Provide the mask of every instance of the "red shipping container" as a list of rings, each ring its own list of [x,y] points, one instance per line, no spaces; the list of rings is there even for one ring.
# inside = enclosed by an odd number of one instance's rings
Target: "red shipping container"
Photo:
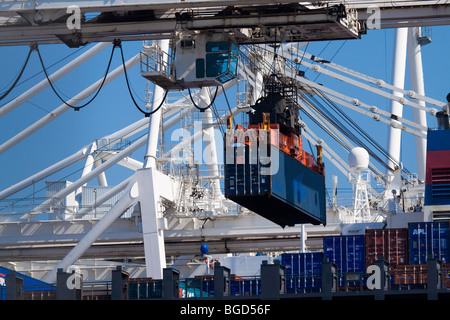
[[[443,286],[446,288],[450,288],[450,263],[443,263],[443,268],[442,266],[443,272]]]
[[[427,284],[427,265],[421,264],[412,264],[410,265],[401,265],[395,266],[391,268],[391,276],[393,279],[395,285],[408,285]]]
[[[365,234],[366,252],[366,266],[373,264],[382,255],[386,261],[391,265],[401,265],[409,263],[408,256],[408,228],[395,228],[393,229],[367,229]]]

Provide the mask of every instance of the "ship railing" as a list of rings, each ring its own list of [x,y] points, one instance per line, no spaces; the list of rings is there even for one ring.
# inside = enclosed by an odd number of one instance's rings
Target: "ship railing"
[[[150,278],[132,278],[127,281],[127,300],[141,300],[158,299],[162,299],[162,286],[163,280],[157,280]]]
[[[112,292],[112,281],[96,281],[84,282],[83,280],[81,289],[82,293],[81,295],[83,300],[110,300]]]
[[[35,284],[31,285],[29,284],[23,286],[23,300],[55,300],[56,298],[56,288],[54,285],[48,284]]]
[[[11,216],[19,215],[23,215],[24,213],[31,212],[32,209],[38,205],[46,201],[49,198],[43,197],[35,197],[31,198],[16,198],[4,199],[0,200],[0,216],[6,215]]]
[[[56,300],[56,286],[49,284],[27,284],[18,288],[17,295],[18,299],[23,300]],[[6,300],[6,286],[0,286],[0,300]]]
[[[285,282],[284,280],[285,288],[285,293],[290,294],[308,293],[321,292],[322,288],[322,279],[321,275],[309,273],[302,273],[298,274],[289,274],[285,276]]]
[[[36,198],[6,199],[0,201],[0,218],[5,217],[17,219],[20,219],[31,213],[34,220],[90,220],[101,219],[113,206],[113,204],[104,204],[96,206],[92,205],[80,205],[82,206],[65,205],[59,201],[55,201],[44,211],[38,214],[32,209],[51,198],[43,197]],[[120,218],[131,218],[134,207],[129,207]],[[90,209],[86,214],[79,214],[79,210],[86,209]]]
[[[161,47],[154,43],[151,45],[144,47],[144,51],[140,52],[141,72],[143,73],[152,72],[156,72],[165,75],[169,77],[173,74],[173,62],[174,60],[172,55],[166,52],[162,51]]]

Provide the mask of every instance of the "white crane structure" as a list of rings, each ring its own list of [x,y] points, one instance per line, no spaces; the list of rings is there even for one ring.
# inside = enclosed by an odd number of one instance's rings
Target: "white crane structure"
[[[427,125],[426,114],[433,115],[447,107],[447,102],[425,96],[421,58],[421,26],[450,25],[450,5],[442,1],[344,1],[282,1],[283,5],[273,6],[270,0],[250,0],[245,5],[233,0],[189,1],[151,1],[145,0],[111,1],[6,1],[0,2],[0,46],[64,43],[70,47],[78,47],[91,42],[97,43],[75,59],[34,86],[0,107],[0,121],[7,121],[9,113],[54,83],[103,50],[118,45],[113,40],[144,41],[143,50],[132,57],[28,127],[7,140],[0,142],[0,157],[7,157],[10,150],[77,104],[133,67],[140,66],[143,76],[151,66],[151,56],[158,52],[159,66],[170,66],[175,32],[202,34],[228,31],[241,48],[236,77],[219,86],[184,87],[168,90],[164,67],[159,69],[151,99],[147,100],[146,117],[102,138],[92,137],[92,141],[71,155],[0,191],[0,261],[19,263],[42,261],[44,266],[34,274],[49,283],[55,283],[57,268],[66,269],[83,259],[145,258],[145,276],[160,279],[170,257],[193,259],[205,242],[213,253],[274,252],[301,248],[318,249],[322,236],[345,233],[344,218],[351,209],[340,207],[330,196],[326,226],[300,225],[282,228],[225,198],[221,186],[223,180],[222,141],[221,130],[226,130],[227,119],[249,112],[263,90],[263,76],[275,72],[294,81],[298,89],[297,101],[302,118],[300,122],[304,142],[322,146],[324,161],[334,166],[347,177],[353,168],[343,158],[361,144],[350,134],[342,131],[345,126],[327,114],[318,102],[356,111],[371,121],[385,123],[389,136],[383,156],[371,157],[367,165],[368,174],[381,185],[381,191],[367,184],[357,190],[357,198],[364,201],[353,204],[353,210],[365,218],[359,222],[398,223],[399,198],[393,195],[393,189],[426,221],[433,218],[421,208],[421,195],[424,186]],[[391,84],[307,53],[307,42],[317,40],[358,39],[369,28],[395,28],[395,51]],[[47,198],[31,204],[28,210],[18,210],[14,194],[46,181],[56,173],[77,163],[83,163],[82,173],[76,181],[47,182]],[[307,78],[299,72],[300,67],[334,79],[390,100],[390,111]],[[405,178],[400,155],[402,134],[414,134],[416,145],[417,179]],[[108,169],[117,165],[131,169],[131,174],[119,184],[110,187],[107,180]],[[403,105],[413,108],[413,120],[403,116]],[[410,90],[404,90],[406,63],[409,67]],[[224,99],[226,107],[219,110],[213,107],[216,98]],[[143,150],[143,159],[132,158],[137,150]],[[178,93],[174,102],[166,99],[174,90]],[[67,21],[72,21],[76,27],[70,29]]]

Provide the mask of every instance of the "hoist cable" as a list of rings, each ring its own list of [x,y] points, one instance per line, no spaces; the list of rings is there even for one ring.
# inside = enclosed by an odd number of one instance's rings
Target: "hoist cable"
[[[32,52],[36,47],[34,46],[36,45],[31,45],[27,57],[23,66],[17,77],[13,83],[8,90],[7,90],[0,96],[0,100],[2,100],[13,90],[20,79],[27,65]]]
[[[167,96],[169,90],[165,90],[165,93],[161,102],[159,106],[153,110],[149,112],[144,111],[143,109],[139,107],[139,106],[135,100],[133,95],[131,89],[125,65],[123,50],[121,45],[120,40],[116,41],[115,42],[115,46],[117,46],[120,48],[121,56],[123,67],[125,77],[129,93],[132,100],[137,109],[147,117],[156,112],[161,108],[164,103]]]
[[[212,100],[210,104],[207,106],[203,108],[198,106],[193,99],[190,89],[189,87],[188,90],[190,98],[191,101],[194,106],[195,107],[201,111],[199,112],[203,112],[210,108],[213,104],[216,98],[217,94],[219,90],[219,86],[218,88],[217,86]]]
[[[39,59],[45,75],[52,89],[57,96],[64,104],[73,109],[77,111],[82,108],[83,108],[92,102],[96,97],[99,93],[103,86],[106,80],[110,67],[116,45],[114,45],[112,49],[111,54],[105,74],[101,83],[97,91],[94,95],[89,101],[84,104],[80,106],[74,106],[70,104],[61,97],[55,88],[50,78],[44,65],[42,57],[39,50],[38,46],[36,46],[36,50],[38,54]]]

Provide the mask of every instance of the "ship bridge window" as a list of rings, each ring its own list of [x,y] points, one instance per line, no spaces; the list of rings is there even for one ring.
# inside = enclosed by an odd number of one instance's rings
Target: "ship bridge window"
[[[238,59],[238,46],[231,42],[211,42],[206,44],[206,77],[215,77],[220,83],[224,83],[236,77],[237,73]]]

